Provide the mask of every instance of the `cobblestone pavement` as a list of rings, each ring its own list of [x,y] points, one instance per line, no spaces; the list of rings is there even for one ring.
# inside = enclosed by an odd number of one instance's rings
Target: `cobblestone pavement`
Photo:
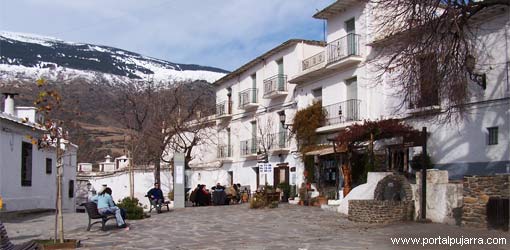
[[[160,214],[153,213],[151,218],[137,221],[129,221],[131,230],[116,229],[114,220],[108,222],[109,226],[106,232],[100,231],[100,225],[94,225],[90,232],[86,232],[87,219],[86,214],[73,213],[65,214],[66,238],[73,238],[82,240],[82,249],[249,249],[308,249],[375,249],[379,250],[390,249],[510,249],[510,235],[506,232],[468,229],[438,224],[403,223],[383,226],[358,224],[350,221],[336,213],[324,211],[319,208],[280,204],[279,208],[254,210],[242,205],[215,207],[199,207],[180,209]],[[45,215],[29,218],[8,220],[4,223],[13,242],[22,242],[32,239],[48,238],[53,235],[54,215]],[[507,245],[492,246],[482,245],[447,246],[443,245],[427,246],[409,246],[405,247],[392,245],[390,237],[416,237],[506,237]]]

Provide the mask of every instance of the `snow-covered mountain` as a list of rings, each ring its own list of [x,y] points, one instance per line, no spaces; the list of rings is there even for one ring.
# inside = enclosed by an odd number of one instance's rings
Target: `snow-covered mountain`
[[[213,82],[225,75],[227,71],[218,68],[196,65],[174,63],[141,55],[133,52],[107,46],[69,42],[54,38],[29,34],[0,31],[0,80],[27,80],[41,77],[54,80],[70,80],[78,78],[93,81],[100,79],[113,82],[128,78],[135,79],[151,79],[155,81],[187,81],[202,80]]]

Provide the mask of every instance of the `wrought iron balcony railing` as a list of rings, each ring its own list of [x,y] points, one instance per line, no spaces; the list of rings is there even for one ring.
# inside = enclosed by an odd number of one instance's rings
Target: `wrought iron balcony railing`
[[[231,105],[232,107],[232,102],[230,101],[222,101],[224,102],[217,103],[216,106],[216,116],[221,116],[230,115],[232,114]]]
[[[258,140],[254,139],[249,139],[251,140],[245,140],[240,142],[240,146],[241,156],[244,156],[253,155],[257,154],[258,146]]]
[[[360,55],[359,46],[359,41],[360,35],[351,33],[343,37],[327,44],[327,62],[332,63],[343,59],[347,57],[356,55]]]
[[[217,158],[219,158],[219,159],[232,157],[232,146],[228,145],[222,145],[218,146]]]
[[[286,149],[290,147],[290,145],[289,134],[286,132],[281,132],[277,133],[271,134],[268,136],[270,141],[268,144],[269,144],[269,150],[273,150]]]
[[[258,89],[254,88],[250,88],[245,90],[244,90],[239,93],[239,108],[245,108],[251,104],[257,104],[258,102],[258,97],[257,99],[258,93]]]
[[[351,99],[346,101],[345,101],[323,107],[326,113],[326,125],[331,125],[338,124],[351,121],[360,121],[360,108],[361,100],[355,99]]]
[[[325,62],[326,60],[325,52],[323,51],[320,52],[302,61],[302,71],[304,71],[315,66]]]
[[[264,97],[266,97],[281,93],[282,92],[286,92],[287,90],[287,76],[282,74],[278,74],[278,75],[273,76],[264,80]]]

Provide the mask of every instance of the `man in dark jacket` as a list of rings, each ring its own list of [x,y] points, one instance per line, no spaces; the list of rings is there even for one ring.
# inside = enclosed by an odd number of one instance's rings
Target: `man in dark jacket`
[[[150,199],[152,205],[156,208],[157,212],[157,213],[161,213],[161,207],[164,202],[164,198],[162,190],[160,189],[160,185],[159,183],[155,183],[153,188],[148,191],[147,195]]]

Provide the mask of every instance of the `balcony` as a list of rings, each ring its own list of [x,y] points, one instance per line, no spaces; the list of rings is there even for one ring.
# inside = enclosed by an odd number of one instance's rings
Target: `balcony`
[[[246,110],[255,108],[259,107],[257,95],[258,97],[258,89],[254,88],[249,88],[239,93],[239,109],[243,109]]]
[[[220,145],[219,147],[218,145],[217,158],[220,159],[227,159],[232,157],[232,146],[228,145]]]
[[[295,77],[289,80],[289,83],[294,84],[299,84],[315,80],[335,72],[340,68],[350,67],[359,63],[364,59],[361,56],[359,43],[360,35],[352,33],[327,44],[325,51],[319,53],[302,61],[301,68],[301,72]]]
[[[289,152],[290,150],[290,141],[289,134],[286,132],[280,132],[278,133],[270,134],[268,137],[270,141],[269,143],[268,150],[274,154],[285,153]]]
[[[222,101],[224,102],[217,103],[216,106],[216,118],[220,119],[224,119],[231,118],[232,116],[232,102],[230,101]]]
[[[317,132],[323,132],[332,131],[342,127],[345,123],[357,121],[361,120],[360,112],[361,100],[355,99],[352,99],[345,101],[326,106],[322,107],[326,113],[326,120],[325,125],[317,130]]]
[[[278,97],[287,95],[287,76],[282,74],[278,74],[278,75],[273,76],[264,80],[264,91],[263,98],[269,99],[276,98]]]
[[[254,139],[249,139],[251,140],[245,140],[240,142],[240,145],[241,157],[246,157],[255,156],[257,155],[258,147],[258,140]]]
[[[327,60],[328,66],[334,66],[339,67],[345,65],[354,64],[360,62],[359,39],[360,35],[352,33],[343,37],[327,44]]]
[[[323,67],[326,61],[325,51],[322,51],[302,61],[302,70],[303,72],[308,71],[312,69],[315,69],[319,67]]]

